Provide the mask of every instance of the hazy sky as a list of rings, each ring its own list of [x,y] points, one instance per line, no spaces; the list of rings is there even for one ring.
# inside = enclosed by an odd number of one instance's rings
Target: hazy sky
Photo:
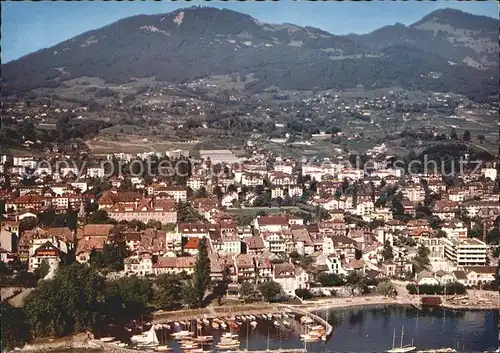
[[[320,1],[314,2],[281,0],[280,2],[239,2],[235,0],[229,1],[211,1],[115,2],[83,1],[79,2],[51,1],[34,2],[30,1],[16,2],[2,1],[2,40],[2,62],[6,62],[40,49],[50,47],[89,30],[96,29],[123,18],[139,14],[152,14],[167,13],[179,8],[195,5],[211,6],[230,9],[246,13],[264,22],[279,23],[286,22],[304,26],[308,25],[320,28],[335,34],[360,33],[367,33],[379,27],[399,22],[407,25],[415,22],[430,12],[440,8],[450,7],[477,14],[498,18],[499,6],[493,1],[478,2],[470,1],[465,2],[440,0],[419,2],[415,1],[351,2]]]

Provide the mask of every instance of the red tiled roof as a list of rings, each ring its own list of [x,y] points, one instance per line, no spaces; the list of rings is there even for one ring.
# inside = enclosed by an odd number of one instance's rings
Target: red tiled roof
[[[93,249],[100,250],[104,249],[104,244],[105,246],[106,239],[105,239],[101,237],[92,237],[90,238],[83,238],[78,240],[77,250],[76,251],[76,255],[77,255],[82,252],[91,252]]]
[[[258,219],[258,224],[262,226],[265,225],[281,225],[283,226],[288,225],[288,218],[285,216],[259,216]]]
[[[244,241],[247,245],[248,249],[253,250],[257,250],[264,249],[264,242],[261,236],[254,236],[252,237],[248,237],[244,238]]]
[[[190,238],[188,238],[186,243],[184,247],[186,249],[192,250],[197,249],[198,249],[199,244],[200,240],[200,238],[192,237]]]
[[[88,236],[92,237],[99,236],[108,236],[111,230],[114,226],[113,224],[88,224],[83,227],[81,235],[84,236]]]

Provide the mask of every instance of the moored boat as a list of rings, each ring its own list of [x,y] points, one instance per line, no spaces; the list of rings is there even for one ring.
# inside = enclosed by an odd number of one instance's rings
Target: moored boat
[[[316,335],[306,334],[302,334],[301,336],[301,340],[305,342],[316,342],[320,340],[320,337]]]
[[[173,338],[177,340],[187,339],[193,336],[193,333],[189,331],[184,330],[182,331],[172,333]]]
[[[225,337],[221,337],[221,339],[219,343],[215,346],[220,350],[223,350],[238,349],[240,345],[240,341],[233,338]]]
[[[401,343],[400,347],[395,347],[395,338],[396,330],[394,330],[393,337],[393,342],[392,349],[386,351],[386,353],[404,353],[411,352],[415,350],[416,350],[416,346],[410,345],[403,346],[404,328],[404,326],[402,326],[401,337]]]
[[[198,343],[191,341],[186,341],[181,345],[181,349],[186,351],[187,350],[191,351],[197,349],[201,348],[200,347]]]
[[[165,352],[169,352],[172,351],[172,348],[166,345],[160,345],[162,346],[158,346],[154,349],[157,351]]]
[[[221,339],[236,339],[240,336],[237,334],[235,334],[228,332],[221,334]]]

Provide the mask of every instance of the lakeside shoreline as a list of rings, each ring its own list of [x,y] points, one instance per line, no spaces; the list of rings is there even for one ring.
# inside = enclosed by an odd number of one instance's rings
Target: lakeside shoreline
[[[390,298],[378,296],[370,297],[334,298],[335,299],[308,302],[298,305],[292,305],[276,304],[265,307],[256,308],[255,304],[234,306],[232,307],[228,306],[224,312],[213,313],[206,308],[199,310],[173,311],[157,313],[161,316],[168,315],[170,321],[191,316],[196,318],[206,314],[212,317],[223,316],[228,314],[235,315],[247,314],[250,312],[275,312],[285,308],[295,308],[312,313],[316,313],[331,310],[341,310],[353,308],[363,308],[389,306],[411,306],[415,307],[416,305],[403,298]],[[61,351],[67,349],[77,349],[94,350],[97,352],[106,352],[117,353],[134,351],[126,348],[112,347],[96,340],[88,338],[86,334],[79,333],[74,335],[42,342],[31,342],[26,344],[22,348],[8,351],[6,352],[32,352],[36,353]],[[495,306],[456,306],[446,302],[437,307],[447,310],[462,311],[493,311],[499,308]],[[153,318],[153,322],[160,322],[166,320],[163,318]]]
[[[418,308],[421,308],[421,304],[416,304],[407,300],[400,298],[374,297],[356,297],[341,301],[338,299],[330,300],[327,302],[315,302],[307,303],[305,309],[312,311],[337,310],[347,309],[355,307],[364,307],[388,305],[406,306],[410,306]],[[490,305],[484,305],[480,306],[476,305],[454,305],[450,303],[444,302],[442,304],[435,307],[438,307],[449,310],[472,311],[487,311],[498,310],[499,306],[494,304]]]

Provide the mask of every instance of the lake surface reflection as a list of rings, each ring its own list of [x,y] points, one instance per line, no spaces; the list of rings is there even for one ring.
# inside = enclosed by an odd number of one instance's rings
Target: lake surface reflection
[[[396,345],[400,344],[401,330],[404,325],[404,344],[410,344],[413,340],[415,346],[419,349],[426,349],[446,347],[454,348],[460,351],[475,352],[492,351],[498,348],[498,311],[451,311],[438,308],[429,308],[419,311],[412,307],[392,306],[388,307],[355,308],[331,311],[325,311],[317,313],[335,327],[330,339],[326,344],[326,350],[331,350],[339,352],[381,352],[392,347],[392,339],[394,330],[396,330]],[[322,347],[314,347],[317,352]]]
[[[497,328],[499,319],[497,311],[451,311],[438,308],[430,308],[419,311],[412,307],[398,306],[380,306],[376,307],[362,307],[321,311],[315,313],[326,319],[335,328],[328,341],[304,344],[299,337],[305,330],[298,320],[287,319],[290,324],[289,328],[275,326],[272,320],[258,320],[257,327],[253,328],[247,323],[243,323],[238,330],[241,349],[254,350],[304,348],[309,352],[352,352],[359,353],[384,352],[392,347],[393,333],[396,329],[396,347],[400,344],[401,330],[404,325],[404,345],[414,343],[418,350],[447,347],[454,348],[461,352],[477,352],[494,351],[498,346]],[[168,343],[175,353],[181,352],[178,342],[172,340],[168,330],[156,332],[162,344]],[[219,341],[221,331],[208,326],[202,329],[201,335],[213,335],[215,343]],[[208,351],[213,351],[213,347],[204,347]]]

